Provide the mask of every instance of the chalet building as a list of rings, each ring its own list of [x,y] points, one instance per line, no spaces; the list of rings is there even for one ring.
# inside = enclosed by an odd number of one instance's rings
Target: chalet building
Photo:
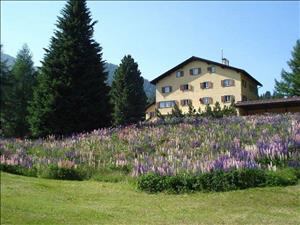
[[[188,113],[188,105],[191,103],[196,110],[200,108],[203,112],[207,104],[213,105],[218,101],[221,106],[230,105],[233,99],[240,115],[249,115],[253,114],[266,113],[300,112],[300,97],[264,100],[258,100],[258,88],[263,85],[244,70],[236,67],[229,66],[229,61],[223,58],[222,63],[216,62],[193,56],[159,76],[150,82],[156,86],[156,102],[149,105],[146,110],[146,120],[155,117],[155,112],[157,108],[163,116],[171,113],[172,109],[176,103],[184,113]]]
[[[258,99],[258,87],[263,85],[243,69],[230,66],[228,60],[223,59],[223,63],[220,63],[193,56],[171,69],[170,69],[150,82],[156,86],[156,102],[148,106],[146,110],[146,119],[148,119],[155,116],[155,109],[158,109],[162,115],[170,114],[175,104],[177,104],[184,114],[188,111],[188,106],[190,102],[197,111],[200,107],[203,112],[207,104],[213,105],[218,101],[222,107],[225,105],[229,105],[233,99],[236,102],[254,100]]]

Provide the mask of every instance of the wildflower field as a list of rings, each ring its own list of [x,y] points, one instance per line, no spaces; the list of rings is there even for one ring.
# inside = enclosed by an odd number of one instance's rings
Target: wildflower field
[[[300,167],[300,114],[286,114],[282,115],[273,115],[238,117],[225,117],[220,119],[204,118],[175,118],[154,123],[146,123],[123,127],[102,129],[87,133],[83,133],[64,138],[57,138],[50,136],[44,139],[31,140],[9,139],[0,139],[1,166],[16,166],[29,170],[33,176],[38,176],[44,169],[52,166],[69,169],[77,169],[85,172],[86,176],[90,177],[106,169],[117,170],[124,172],[129,175],[135,177],[151,172],[157,174],[170,176],[182,173],[194,174],[214,171],[218,170],[227,171],[234,169],[249,168],[258,168],[266,170],[274,170],[285,167],[291,167],[296,168]]]

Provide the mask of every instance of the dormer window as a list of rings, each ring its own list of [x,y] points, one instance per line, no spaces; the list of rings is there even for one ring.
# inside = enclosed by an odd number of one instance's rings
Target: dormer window
[[[185,76],[184,75],[184,71],[178,71],[177,70],[176,75],[177,78]]]
[[[189,73],[190,71],[190,75],[199,75],[201,72],[201,68],[193,68],[191,69],[190,69]]]
[[[168,93],[172,92],[172,86],[164,86],[166,87],[162,87],[162,93]]]
[[[207,71],[210,73],[216,73],[216,67],[214,66],[209,66],[208,68],[207,66]]]

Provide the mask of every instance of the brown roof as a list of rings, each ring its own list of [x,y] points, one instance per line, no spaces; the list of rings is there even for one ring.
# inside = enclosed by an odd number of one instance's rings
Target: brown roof
[[[269,106],[278,105],[284,105],[286,104],[291,105],[300,106],[300,96],[296,96],[287,98],[271,99],[266,99],[247,101],[240,101],[235,104],[236,106],[241,108],[244,107],[252,106],[256,106],[271,105]]]
[[[151,106],[155,104],[155,101],[153,101],[153,102],[148,104],[147,106],[146,104],[146,109],[147,109]]]
[[[227,65],[209,60],[193,56],[183,62],[179,64],[171,69],[167,71],[151,81],[151,83],[155,85],[158,81],[172,73],[176,71],[185,65],[193,61],[199,61],[206,62],[206,63],[219,66],[223,68],[231,69],[244,74],[245,75],[250,79],[254,81],[257,85],[262,86],[262,84],[253,77],[247,72],[245,70]]]

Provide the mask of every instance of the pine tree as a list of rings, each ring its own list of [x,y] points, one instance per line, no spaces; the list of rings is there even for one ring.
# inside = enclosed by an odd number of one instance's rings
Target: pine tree
[[[24,45],[17,55],[16,60],[8,79],[9,86],[5,91],[5,100],[2,119],[3,132],[5,136],[10,136],[23,137],[29,134],[29,125],[27,120],[28,112],[28,107],[29,103],[32,99],[33,88],[35,84],[35,77],[36,73],[33,65],[32,56],[29,49],[27,45]]]
[[[7,61],[4,61],[1,57],[0,63],[0,127],[1,131],[0,134],[4,133],[3,132],[3,125],[5,113],[4,113],[7,107],[7,98],[8,98],[7,94],[9,91],[11,85],[10,76],[10,71],[7,65]],[[1,55],[2,57],[2,50],[3,46],[1,45],[0,44],[1,51]]]
[[[282,81],[277,81],[275,78],[275,92],[277,96],[300,96],[300,40],[297,40],[296,44],[292,52],[292,58],[289,62],[288,60],[288,65],[291,71],[292,72],[288,72],[284,70],[283,69],[281,75]]]
[[[93,27],[96,22],[92,22],[91,14],[84,0],[79,1],[75,0],[69,0],[62,11],[62,15],[58,19],[57,29],[51,39],[50,45],[45,54],[42,64],[41,70],[38,76],[38,83],[37,87],[34,91],[34,98],[30,107],[30,125],[34,136],[44,136],[49,134],[64,135],[68,135],[77,132],[89,131],[95,129],[110,125],[109,87],[105,83],[107,76],[102,58],[102,48],[93,38]]]
[[[138,65],[130,55],[126,55],[122,60],[120,64],[115,73],[114,78],[112,85],[111,92],[111,100],[113,107],[113,119],[115,125],[121,125],[126,124],[135,123],[143,119],[145,114],[145,110],[147,99],[146,95],[143,88],[143,78],[141,77],[141,73],[138,68]]]

